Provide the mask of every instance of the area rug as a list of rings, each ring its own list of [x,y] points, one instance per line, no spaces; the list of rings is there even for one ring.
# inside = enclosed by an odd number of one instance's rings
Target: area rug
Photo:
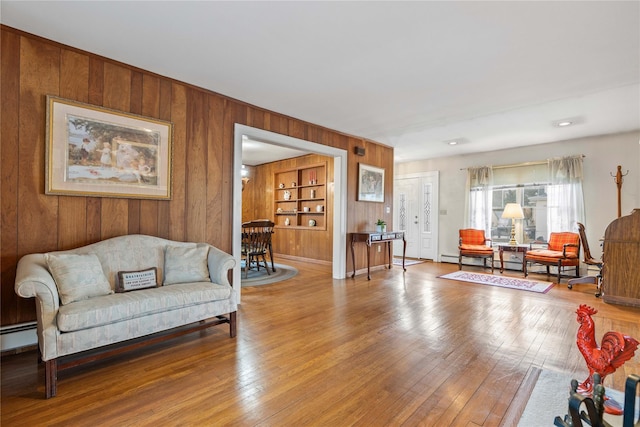
[[[572,378],[569,374],[548,370],[541,370],[529,397],[527,404],[517,424],[518,427],[530,427],[553,426],[555,417],[559,416],[562,420],[568,412],[568,403],[570,384]],[[614,399],[622,405],[624,402],[624,395],[622,391],[610,389],[606,389],[606,395]],[[623,417],[605,414],[603,419],[613,426],[622,426]],[[581,382],[584,378],[576,378]],[[586,410],[583,406],[580,410]],[[587,373],[585,368],[585,378]]]
[[[495,286],[534,292],[541,293],[547,293],[554,285],[552,282],[544,282],[525,279],[521,279],[512,277],[462,271],[457,271],[455,272],[439,276],[441,278],[469,282],[479,284]]]
[[[425,262],[424,260],[416,260],[410,259],[412,260],[406,259],[405,260],[405,267],[408,266],[418,264]],[[402,258],[394,258],[393,261],[393,265],[402,266]]]
[[[262,266],[259,271],[251,268],[248,272],[247,278],[245,278],[244,265],[241,265],[241,287],[256,286],[277,283],[292,278],[298,274],[298,270],[291,266],[275,263],[275,272],[271,271],[270,264],[269,265],[269,276]]]

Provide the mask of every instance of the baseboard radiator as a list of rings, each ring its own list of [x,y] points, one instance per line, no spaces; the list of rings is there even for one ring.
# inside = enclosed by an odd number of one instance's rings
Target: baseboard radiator
[[[6,326],[0,327],[0,351],[3,352],[29,347],[37,345],[37,328],[35,320],[34,322],[30,322]]]

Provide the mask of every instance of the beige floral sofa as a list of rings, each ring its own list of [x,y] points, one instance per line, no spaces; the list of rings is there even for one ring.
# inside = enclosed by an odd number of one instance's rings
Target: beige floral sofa
[[[56,395],[58,371],[96,358],[91,349],[110,350],[106,354],[123,351],[128,347],[139,346],[139,337],[147,337],[147,341],[168,338],[218,324],[229,323],[231,337],[236,336],[236,295],[228,279],[229,270],[235,266],[235,259],[230,255],[208,244],[179,242],[146,235],[127,235],[109,239],[72,250],[27,255],[20,259],[16,271],[15,292],[22,297],[36,299],[37,331],[41,357],[45,364],[45,389],[47,398]]]

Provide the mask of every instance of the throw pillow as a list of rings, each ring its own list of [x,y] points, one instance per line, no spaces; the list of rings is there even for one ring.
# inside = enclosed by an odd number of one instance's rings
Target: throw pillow
[[[55,281],[62,304],[69,304],[76,301],[85,300],[94,297],[111,294],[112,292],[110,285],[103,271],[98,258],[95,254],[46,254],[45,256],[48,267]]]
[[[116,292],[119,293],[143,289],[157,287],[157,278],[156,280],[157,270],[156,266],[148,269],[137,271],[121,271],[117,273]]]
[[[209,246],[167,246],[165,254],[164,285],[195,282],[206,282],[210,281],[207,258],[208,259]]]

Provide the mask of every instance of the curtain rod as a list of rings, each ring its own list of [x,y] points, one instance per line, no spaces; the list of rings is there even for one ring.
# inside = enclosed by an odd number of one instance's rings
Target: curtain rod
[[[492,166],[493,169],[500,169],[518,167],[534,166],[538,165],[542,165],[548,163],[548,161],[549,160],[554,160],[552,159],[541,161],[536,161],[514,164]],[[466,170],[469,168],[467,167],[463,168],[460,168],[460,170]],[[584,158],[587,156],[583,154],[582,153],[581,157]],[[560,158],[555,158],[558,159]]]

